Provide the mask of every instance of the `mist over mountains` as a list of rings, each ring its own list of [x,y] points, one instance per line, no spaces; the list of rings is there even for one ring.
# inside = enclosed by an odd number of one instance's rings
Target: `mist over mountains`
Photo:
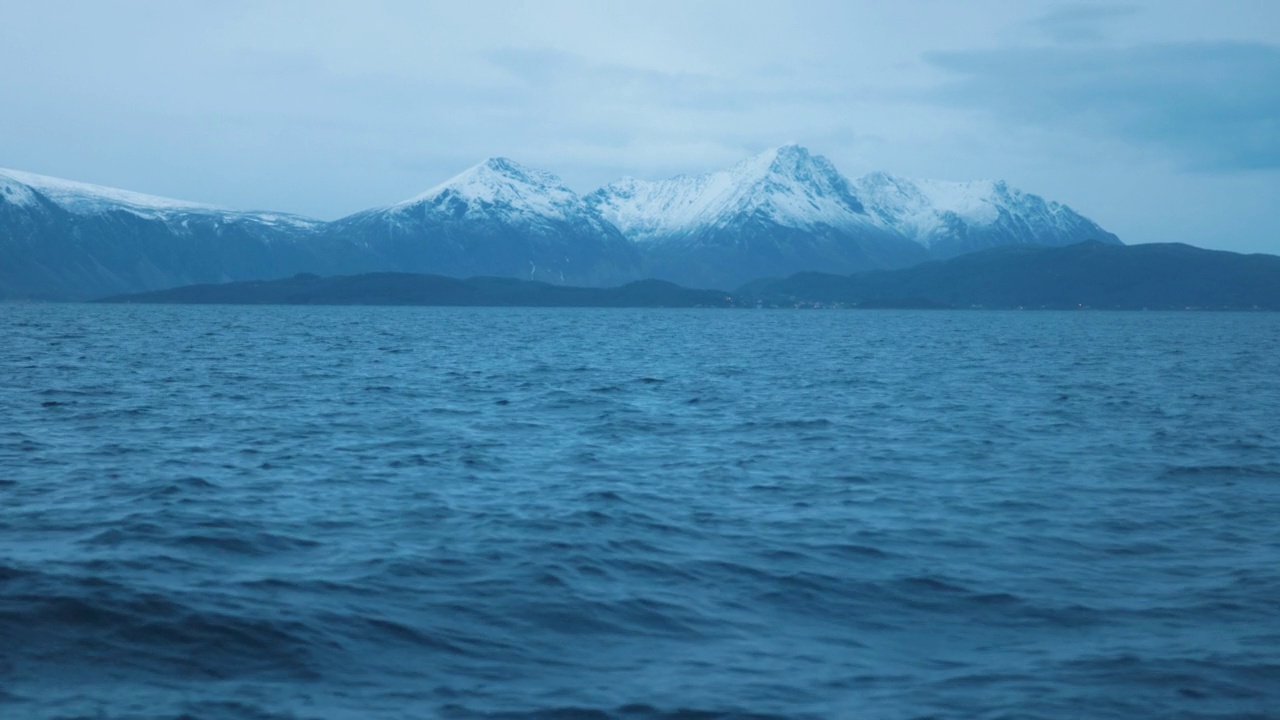
[[[904,267],[984,249],[1013,245],[1063,246],[1087,240],[1119,245],[1119,239],[1065,205],[994,182],[948,182],[906,179],[878,172],[850,181],[827,160],[795,144],[765,151],[723,171],[659,181],[623,179],[583,196],[566,187],[555,175],[501,158],[490,159],[411,199],[326,222],[275,212],[240,212],[8,170],[0,170],[0,299],[84,299],[194,284],[279,278],[305,272],[326,275],[377,272],[424,273],[455,277],[497,276],[568,285],[611,286],[651,277],[697,288],[732,288],[752,280],[814,270],[842,274]]]

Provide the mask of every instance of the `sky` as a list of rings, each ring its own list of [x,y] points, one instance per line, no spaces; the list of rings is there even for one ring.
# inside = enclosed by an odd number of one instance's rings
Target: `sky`
[[[768,148],[794,142],[827,157],[850,178],[878,170],[911,177],[955,180],[994,179],[1069,205],[1128,242],[1180,242],[1233,251],[1280,253],[1280,2],[1273,0],[1140,0],[1100,3],[1023,0],[809,0],[491,1],[132,1],[0,0],[0,166],[232,208],[287,211],[327,220],[412,197],[490,156],[502,156],[555,173],[583,193],[623,176],[653,179],[718,170]]]

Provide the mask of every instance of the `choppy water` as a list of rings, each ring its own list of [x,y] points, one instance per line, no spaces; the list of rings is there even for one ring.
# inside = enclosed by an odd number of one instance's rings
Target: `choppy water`
[[[0,306],[0,716],[7,718],[476,718],[531,719],[1280,717],[1280,314],[1186,314]]]

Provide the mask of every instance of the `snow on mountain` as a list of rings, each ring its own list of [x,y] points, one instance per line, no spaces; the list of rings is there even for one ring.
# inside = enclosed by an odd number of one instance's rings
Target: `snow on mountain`
[[[858,179],[854,185],[874,216],[887,226],[896,228],[916,241],[928,247],[931,236],[945,227],[942,215],[949,212],[974,224],[989,224],[997,219],[999,211],[992,201],[996,184],[986,181],[949,183],[936,181],[916,181],[876,172]]]
[[[39,201],[30,185],[17,179],[11,171],[0,169],[0,201],[19,207],[31,207],[37,205]]]
[[[644,244],[685,239],[702,231],[727,227],[739,218],[752,217],[789,228],[825,227],[846,230],[867,229],[872,223],[849,183],[825,157],[812,155],[799,145],[789,145],[762,152],[724,171],[650,182],[627,178],[599,190],[587,197],[589,202],[633,241]]]
[[[303,271],[325,271],[342,266],[340,247],[315,245],[322,222],[285,214],[242,212],[11,170],[0,170],[0,298],[89,299],[106,295],[198,283],[281,277]]]
[[[226,220],[245,219],[271,225],[315,226],[320,222],[284,213],[234,211],[210,205],[179,200],[8,169],[0,168],[0,192],[8,200],[16,205],[30,206],[38,204],[36,192],[69,213],[85,216],[123,210],[142,218],[165,220],[177,215],[198,214],[218,217]]]
[[[794,144],[757,154],[727,170],[654,182],[629,179],[601,188],[586,199],[647,253],[647,271],[655,277],[698,287],[733,288],[757,278],[817,269],[846,273],[908,265],[927,259],[928,251],[885,228],[867,212],[848,180],[826,159]]]
[[[418,195],[391,206],[388,210],[403,212],[420,207],[443,210],[452,217],[480,214],[491,215],[496,212],[532,218],[568,219],[584,210],[581,198],[565,186],[559,178],[551,173],[526,167],[506,158],[491,158]]]
[[[498,223],[527,228],[566,224],[586,224],[603,233],[617,233],[617,229],[605,222],[599,212],[552,173],[527,167],[506,158],[491,158],[418,195],[387,207],[362,212],[336,222],[346,225],[354,220],[372,218],[396,226],[438,222],[457,227],[469,223]]]
[[[587,196],[587,201],[647,253],[649,273],[669,280],[704,286],[709,282],[727,286],[761,276],[807,270],[846,272],[906,266],[932,257],[943,257],[1008,244],[1062,245],[1092,239],[1118,244],[1117,238],[1063,205],[989,181],[959,183],[899,178],[885,173],[872,173],[852,183],[827,160],[793,144],[757,154],[727,170],[657,181],[622,179]]]
[[[39,192],[69,212],[84,214],[111,209],[124,208],[141,213],[180,210],[215,211],[212,206],[165,198],[91,184],[0,168],[0,181],[19,183]]]
[[[746,217],[766,220],[784,228],[836,230],[853,234],[878,232],[909,240],[944,256],[1009,243],[1064,244],[1092,239],[1115,243],[1118,239],[1066,206],[1010,187],[1002,181],[954,182],[906,179],[877,171],[850,182],[827,160],[793,144],[760,153],[725,171],[652,182],[626,178],[590,194],[587,199],[632,240],[642,244],[690,242],[712,230],[727,227]]]
[[[952,182],[932,180],[911,180],[876,171],[861,177],[853,185],[869,212],[883,225],[943,256],[1008,244],[1064,245],[1091,239],[1118,245],[1118,238],[1066,206],[1010,187],[1003,181]]]
[[[844,273],[897,267],[1007,244],[1063,245],[1091,239],[1117,244],[1120,240],[1064,205],[990,181],[962,183],[906,179],[876,172],[850,182],[826,159],[792,144],[752,156],[727,170],[658,181],[624,179],[582,197],[552,174],[500,158],[489,159],[408,200],[325,223],[282,213],[242,212],[0,168],[0,296],[83,298],[191,283],[278,277],[300,272],[427,272],[461,277],[487,275],[586,285],[610,285],[650,276],[696,287],[734,288],[753,279],[810,270]]]
[[[634,246],[594,208],[551,173],[522,166],[507,158],[491,158],[416,196],[393,205],[356,214],[330,224],[330,235],[370,249],[384,265],[408,271],[462,276],[491,275],[594,285],[638,279],[640,255]]]

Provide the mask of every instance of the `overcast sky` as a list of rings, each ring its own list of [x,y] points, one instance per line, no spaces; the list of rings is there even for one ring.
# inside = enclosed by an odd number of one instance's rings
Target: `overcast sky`
[[[248,1],[80,2],[0,0],[0,166],[236,208],[282,210],[327,219],[411,197],[489,156],[503,156],[556,173],[581,193],[625,175],[649,179],[718,169],[772,146],[795,141],[829,158],[850,178],[873,170],[938,179],[1002,178],[1019,188],[1067,203],[1129,242],[1176,241],[1223,249],[1280,253],[1280,1],[1272,0],[1139,0],[1123,5],[1024,0],[779,1],[388,2]]]

